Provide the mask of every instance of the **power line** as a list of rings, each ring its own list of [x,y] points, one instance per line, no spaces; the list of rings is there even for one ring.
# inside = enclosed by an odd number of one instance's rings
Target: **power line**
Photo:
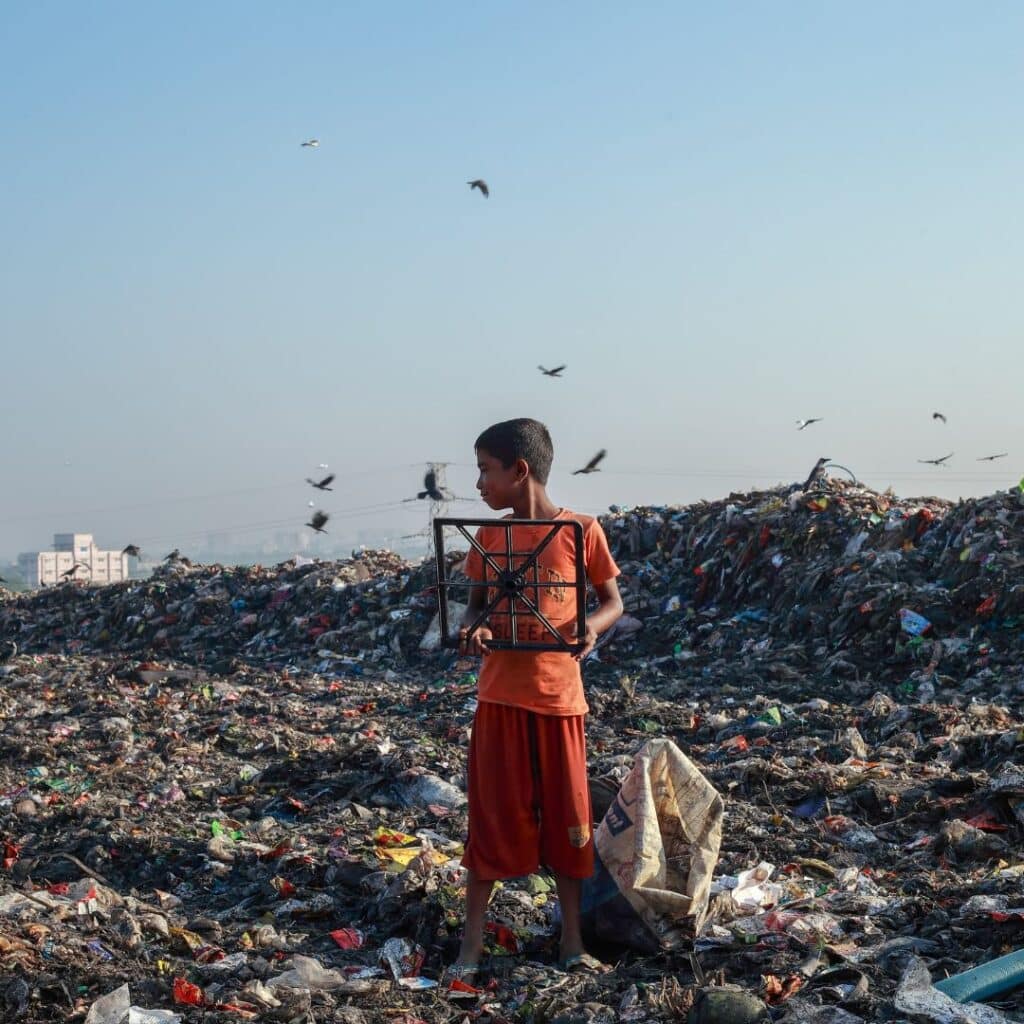
[[[182,541],[206,536],[212,533],[223,533],[239,534],[290,526],[299,529],[298,517],[294,516],[288,518],[244,524],[230,524],[222,526],[209,526],[202,529],[186,533],[179,532],[139,537],[132,541],[140,545],[159,542]],[[374,505],[360,506],[328,512],[332,521],[354,518],[364,515],[369,515],[401,507],[402,502],[389,502]]]
[[[209,492],[205,494],[185,496],[172,496],[147,500],[143,502],[129,503],[103,508],[83,510],[76,514],[81,517],[112,514],[117,512],[212,500],[220,498],[282,490],[302,487],[303,482],[296,478],[290,481],[229,490]],[[420,464],[414,463],[343,472],[341,476],[347,479],[376,475],[414,468]],[[0,526],[20,522],[63,517],[64,513],[45,513],[39,512],[0,519]]]
[[[756,470],[748,468],[730,471],[726,470],[705,471],[697,470],[631,469],[606,469],[602,466],[601,477],[622,476],[641,476],[692,479],[741,479],[746,478],[771,479],[782,481],[789,479],[793,472],[793,467],[780,471]],[[952,473],[941,470],[889,470],[858,470],[858,477],[862,480],[866,477],[893,477],[900,478],[915,477],[944,480],[961,479],[967,480],[992,481],[1003,480],[1014,474],[979,473]],[[461,468],[476,468],[473,464],[454,462],[448,464]],[[573,475],[571,471],[563,471],[558,475],[567,477]]]

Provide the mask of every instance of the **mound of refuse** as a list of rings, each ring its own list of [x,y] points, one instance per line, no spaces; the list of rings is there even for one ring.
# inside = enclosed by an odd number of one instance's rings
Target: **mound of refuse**
[[[648,751],[678,749],[715,816],[699,881],[678,872],[693,795],[674,818],[672,785],[646,787],[665,806],[663,882],[683,906],[687,884],[701,911],[693,926],[633,912],[606,871],[587,895],[588,944],[612,968],[605,975],[567,974],[557,967],[558,896],[546,870],[499,886],[489,909],[484,973],[470,991],[444,995],[444,969],[458,950],[464,874],[458,862],[466,837],[465,763],[476,698],[476,662],[425,642],[435,612],[434,567],[371,551],[343,562],[244,568],[169,564],[150,579],[94,588],[76,582],[0,602],[0,1008],[3,1021],[165,1024],[240,1021],[440,1024],[465,1017],[495,1022],[730,1021],[860,1024],[884,1020],[1013,1022],[1024,1015],[1024,963],[1007,954],[1024,946],[1024,694],[1019,607],[1023,501],[1013,492],[964,502],[906,501],[831,479],[810,492],[785,487],[687,507],[616,510],[605,519],[628,611],[584,667],[591,788],[598,836],[622,835],[622,804]]]
[[[904,500],[838,479],[825,479],[809,491],[781,487],[683,507],[646,507],[613,511],[602,520],[619,565],[627,615],[612,633],[616,658],[633,660],[637,667],[756,652],[763,671],[780,676],[813,673],[870,686],[894,680],[928,696],[935,687],[970,693],[1015,688],[1024,608],[1024,500],[1017,490],[953,504],[936,498]],[[440,657],[428,633],[436,608],[434,563],[410,563],[387,551],[364,551],[347,561],[243,567],[167,564],[150,579],[103,586],[73,582],[0,602],[0,634],[26,651],[133,655],[140,658],[174,657],[219,673],[239,664],[327,669],[332,662],[352,660],[398,667]]]

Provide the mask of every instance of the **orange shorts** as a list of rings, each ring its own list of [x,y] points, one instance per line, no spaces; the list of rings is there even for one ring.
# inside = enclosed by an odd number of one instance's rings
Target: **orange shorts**
[[[506,705],[479,702],[470,741],[468,777],[469,837],[462,863],[482,881],[520,877],[536,871],[541,865],[568,878],[588,878],[593,872],[592,814],[588,784],[583,716],[549,716]]]

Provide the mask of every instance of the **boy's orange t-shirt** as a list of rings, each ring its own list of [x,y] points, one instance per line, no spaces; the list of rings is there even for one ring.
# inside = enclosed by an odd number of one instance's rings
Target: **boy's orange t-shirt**
[[[483,658],[478,685],[479,700],[522,708],[546,715],[581,715],[589,710],[584,696],[580,665],[570,653],[561,651],[493,650]],[[562,509],[555,518],[579,522],[583,529],[585,575],[595,587],[620,575],[603,530],[595,518]],[[572,582],[576,575],[574,530],[561,527],[538,558],[536,577],[531,569],[526,576],[532,582]],[[532,599],[537,592],[539,609],[556,628],[565,627],[567,639],[576,620],[576,599],[573,587],[542,587],[537,590],[530,588],[525,593]],[[514,553],[513,565],[518,568],[552,528],[548,526],[517,526],[512,529]],[[476,540],[501,570],[509,566],[505,528],[484,526],[477,531]],[[553,639],[549,631],[517,600],[517,632],[520,642],[545,642]],[[495,579],[495,571],[475,548],[471,548],[463,567],[469,579],[483,583]],[[511,637],[510,617],[493,614],[488,624],[496,637]],[[498,591],[488,588],[488,603]],[[502,602],[495,611],[507,610],[507,601]]]

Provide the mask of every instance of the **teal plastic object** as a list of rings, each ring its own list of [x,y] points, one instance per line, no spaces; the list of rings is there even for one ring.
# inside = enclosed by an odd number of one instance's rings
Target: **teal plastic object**
[[[934,988],[960,1003],[984,1000],[1015,988],[1024,985],[1024,949],[1022,949],[946,979],[934,983]]]

